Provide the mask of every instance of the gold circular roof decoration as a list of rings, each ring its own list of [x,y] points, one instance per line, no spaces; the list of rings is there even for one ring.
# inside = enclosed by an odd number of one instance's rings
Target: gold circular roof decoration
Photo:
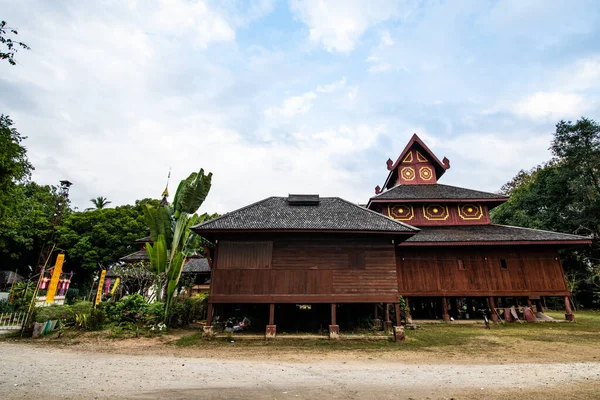
[[[483,215],[483,211],[481,205],[477,204],[459,204],[458,207],[458,213],[459,217],[463,220],[478,220],[482,219]]]
[[[431,180],[433,176],[433,172],[431,168],[426,166],[425,167],[421,167],[419,170],[419,175],[421,179],[427,181]]]
[[[423,213],[424,217],[428,220],[437,221],[443,221],[449,219],[449,212],[447,206],[442,204],[431,204],[429,205],[423,205]]]
[[[401,170],[401,175],[405,180],[410,181],[414,180],[415,176],[415,172],[413,168],[411,167],[403,167]]]
[[[392,206],[388,206],[388,215],[392,218],[397,220],[406,221],[412,220],[414,217],[414,211],[413,206],[409,205],[394,205]]]

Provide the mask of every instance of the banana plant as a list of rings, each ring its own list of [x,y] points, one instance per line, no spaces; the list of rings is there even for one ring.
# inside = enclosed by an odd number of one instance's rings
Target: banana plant
[[[153,244],[147,243],[146,246],[152,270],[156,273],[165,272],[167,277],[165,320],[166,321],[176,288],[179,282],[185,258],[191,251],[196,250],[191,248],[200,242],[190,228],[201,220],[205,219],[207,214],[203,214],[201,218],[195,213],[206,198],[211,187],[212,173],[205,175],[204,170],[200,169],[198,173],[194,172],[187,178],[181,181],[176,192],[172,207],[168,205],[156,207],[147,204],[144,212],[146,220],[151,232]]]

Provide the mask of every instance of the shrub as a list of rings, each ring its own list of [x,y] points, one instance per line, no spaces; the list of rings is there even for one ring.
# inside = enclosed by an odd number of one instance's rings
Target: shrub
[[[65,298],[65,302],[68,304],[72,304],[76,302],[76,301],[79,297],[80,290],[76,288],[69,288],[66,293]]]
[[[41,323],[53,320],[65,320],[69,318],[73,315],[71,310],[69,306],[50,305],[50,306],[35,307],[35,314],[34,321],[40,323]]]
[[[204,294],[200,294],[190,298],[176,302],[169,308],[168,325],[173,327],[178,326],[186,326],[203,317],[206,309],[208,295]]]
[[[99,330],[103,328],[106,321],[106,315],[104,311],[100,309],[92,309],[89,315],[87,329],[94,331]]]
[[[13,307],[9,301],[5,299],[1,300],[0,301],[0,313],[9,313],[13,312]]]

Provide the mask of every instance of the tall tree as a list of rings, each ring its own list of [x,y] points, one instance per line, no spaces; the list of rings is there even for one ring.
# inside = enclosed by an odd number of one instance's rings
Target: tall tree
[[[557,124],[551,148],[554,156],[552,160],[529,171],[521,171],[509,182],[502,187],[502,191],[511,196],[509,201],[493,210],[491,214],[493,223],[514,225],[591,236],[594,243],[589,248],[566,249],[562,255],[563,263],[571,286],[581,292],[580,298],[591,306],[593,294],[600,301],[600,285],[597,285],[600,268],[600,193],[600,124],[587,118],[582,118],[575,123],[562,121]]]
[[[190,252],[190,246],[198,243],[194,238],[195,234],[189,229],[202,218],[206,218],[206,213],[201,217],[195,213],[207,197],[211,187],[212,173],[205,175],[204,170],[200,169],[198,173],[193,173],[187,178],[181,181],[176,192],[173,205],[162,205],[158,207],[147,205],[145,209],[146,220],[150,228],[153,244],[147,243],[146,245],[151,265],[155,273],[166,273],[167,277],[166,292],[166,306],[165,319],[168,319],[168,311],[180,278],[186,254]]]
[[[113,202],[109,201],[108,200],[108,199],[102,196],[100,196],[89,200],[94,204],[95,209],[103,209],[109,204]],[[90,208],[91,209],[86,209],[88,210],[92,209]]]
[[[5,197],[10,196],[10,192],[15,188],[18,183],[27,181],[31,177],[31,172],[34,168],[27,158],[27,150],[21,143],[26,137],[22,136],[13,126],[13,122],[8,116],[0,115],[0,196]],[[0,204],[0,216],[2,216],[2,210],[7,202],[3,201]]]
[[[53,227],[51,222],[58,198],[57,188],[53,186],[41,186],[32,181],[24,184],[20,184],[12,189],[5,205],[6,211],[4,217],[0,219],[0,264],[3,268],[16,269],[21,273],[26,273],[28,264],[34,266],[42,246],[51,235]]]
[[[55,239],[56,245],[66,251],[66,258],[69,269],[76,272],[74,280],[80,283],[91,279],[93,272],[101,266],[106,267],[116,262],[123,256],[138,250],[134,243],[138,239],[147,235],[147,226],[143,210],[146,204],[158,206],[159,200],[145,199],[134,202],[135,204],[97,210],[93,212],[73,212],[63,217],[62,225],[57,228]]]
[[[0,50],[0,60],[7,60],[12,65],[16,65],[15,55],[19,48],[28,50],[31,48],[23,42],[13,40],[10,36],[12,35],[17,36],[19,32],[15,29],[8,26],[6,21],[0,21],[0,43],[6,47],[6,50]]]

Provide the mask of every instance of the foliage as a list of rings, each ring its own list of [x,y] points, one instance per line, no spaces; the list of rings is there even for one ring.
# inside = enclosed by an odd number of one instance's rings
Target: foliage
[[[27,310],[31,302],[33,295],[36,283],[32,282],[21,281],[14,284],[10,296],[12,307],[14,311],[23,311]]]
[[[99,209],[103,209],[109,204],[113,202],[109,201],[108,200],[108,199],[102,196],[101,196],[94,198],[90,199],[90,201],[94,206],[94,208],[90,208],[86,210]]]
[[[143,209],[146,204],[158,204],[158,200],[146,199],[137,201],[134,205],[128,205],[107,209],[100,209],[87,212],[75,212],[67,214],[63,219],[62,225],[58,227],[55,240],[58,247],[65,249],[69,267],[75,274],[76,279],[86,278],[91,279],[91,271],[95,270],[101,265],[112,265],[122,257],[137,250],[134,243],[137,239],[146,236],[146,225],[143,213]]]
[[[0,219],[3,219],[7,212],[6,204],[10,204],[10,199],[12,195],[12,191],[18,183],[27,181],[30,177],[33,167],[27,157],[27,150],[21,143],[26,137],[22,136],[13,126],[13,122],[8,116],[0,115],[0,213]]]
[[[163,205],[158,207],[147,205],[145,211],[146,219],[151,231],[153,243],[147,243],[146,247],[152,268],[155,273],[165,273],[167,277],[166,292],[166,319],[169,314],[169,308],[173,301],[173,297],[178,285],[186,254],[196,250],[189,248],[191,244],[197,244],[201,243],[192,239],[195,235],[190,228],[201,220],[196,212],[206,198],[211,187],[212,173],[206,175],[202,169],[197,173],[193,173],[187,178],[180,182],[174,199],[173,206]]]
[[[6,50],[0,51],[0,60],[7,60],[12,65],[16,65],[15,55],[19,48],[30,50],[30,47],[24,43],[19,41],[16,41],[7,36],[10,34],[18,35],[18,31],[15,29],[8,26],[7,25],[6,21],[0,21],[0,44],[6,45]]]
[[[200,294],[193,297],[174,302],[169,310],[168,319],[168,325],[173,327],[182,326],[186,326],[197,320],[201,319],[204,317],[207,307],[208,301],[207,303],[208,295],[206,294]]]
[[[36,306],[34,316],[34,321],[40,323],[53,320],[65,320],[73,315],[72,311],[69,306],[61,306],[52,304],[54,305],[37,307]]]
[[[112,273],[120,277],[120,281],[116,294],[126,295],[136,293],[146,293],[153,287],[163,287],[167,276],[163,273],[155,273],[151,270],[148,262],[138,262],[136,263],[125,263],[121,265],[114,265],[112,268]],[[154,299],[150,298],[149,301]]]
[[[600,287],[594,284],[594,276],[600,260],[600,124],[590,119],[582,118],[575,123],[562,121],[557,124],[551,148],[554,158],[548,162],[527,171],[521,171],[510,182],[503,186],[502,191],[511,196],[509,201],[493,210],[491,214],[494,223],[520,226],[590,236],[593,242],[592,247],[568,249],[561,254],[569,286],[573,294],[579,294],[579,302],[591,306],[599,303]]]
[[[42,247],[50,237],[53,228],[51,222],[58,198],[57,188],[53,186],[41,186],[32,181],[24,184],[17,184],[10,192],[10,198],[6,200],[4,204],[6,212],[3,218],[0,218],[0,255],[3,264],[17,269],[23,275],[29,273],[28,265],[34,266],[37,262],[37,258]]]
[[[1,301],[0,299],[0,314],[10,313],[14,311],[12,304],[7,300],[6,299],[2,299]]]

